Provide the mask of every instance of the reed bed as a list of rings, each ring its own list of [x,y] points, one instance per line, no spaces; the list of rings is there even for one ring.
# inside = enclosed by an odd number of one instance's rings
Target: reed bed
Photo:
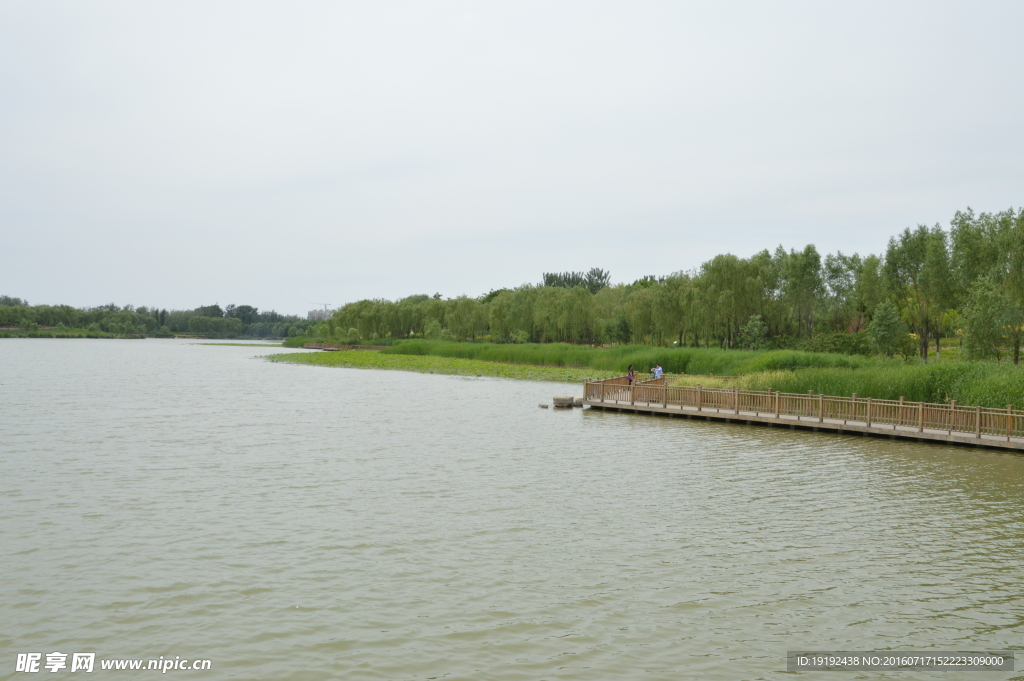
[[[486,376],[524,380],[551,381],[569,383],[581,383],[590,380],[610,378],[614,373],[586,368],[524,365],[460,358],[387,354],[376,350],[344,350],[327,352],[282,353],[266,356],[269,361],[333,367],[410,371],[425,373],[471,376]]]
[[[725,350],[702,348],[660,348],[648,346],[622,346],[603,348],[561,343],[541,344],[511,344],[465,343],[422,340],[400,341],[383,353],[410,355],[430,355],[522,364],[587,367],[608,371],[626,371],[630,364],[642,374],[658,363],[669,373],[736,375],[764,371],[818,367],[858,368],[877,365],[896,366],[898,361],[828,353],[816,353],[792,350],[758,351]]]
[[[707,387],[735,387],[752,390],[779,390],[785,392],[868,397],[883,399],[944,403],[954,400],[961,404],[995,408],[1024,408],[1024,368],[1004,363],[986,362],[949,362],[926,364],[907,364],[898,360],[789,350],[751,351],[686,348],[653,348],[649,346],[626,346],[603,348],[565,344],[540,344],[502,345],[483,343],[459,343],[415,340],[398,343],[381,353],[408,355],[429,355],[507,363],[588,368],[624,374],[631,363],[642,377],[656,362],[672,375],[672,385],[703,385]]]

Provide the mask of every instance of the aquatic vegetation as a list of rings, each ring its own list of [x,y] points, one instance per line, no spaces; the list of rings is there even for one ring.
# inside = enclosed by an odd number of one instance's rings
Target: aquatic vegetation
[[[1024,368],[1005,363],[987,362],[946,362],[926,364],[907,364],[901,360],[787,350],[754,351],[684,348],[653,348],[649,346],[626,346],[603,348],[565,344],[536,344],[504,345],[413,340],[401,342],[383,351],[382,355],[430,356],[529,365],[579,367],[583,373],[599,371],[622,376],[631,363],[642,377],[656,362],[672,375],[670,380],[674,384],[765,390],[770,389],[786,392],[812,392],[833,395],[897,399],[942,403],[954,400],[962,404],[1001,408],[1009,404],[1024,408]]]
[[[333,367],[411,371],[423,373],[475,376],[486,376],[539,381],[575,382],[613,377],[618,372],[572,367],[542,366],[503,363],[482,360],[436,356],[387,354],[383,351],[367,350],[345,350],[325,352],[285,353],[266,356],[269,361]]]
[[[285,344],[277,342],[208,342],[204,343],[194,343],[195,345],[212,346],[252,347],[281,347]]]
[[[856,368],[803,368],[792,370],[759,371],[740,375],[731,380],[694,376],[677,376],[670,379],[672,385],[702,385],[706,387],[734,387],[753,390],[776,390],[793,393],[813,392],[829,395],[870,397],[880,399],[900,399],[937,403],[946,403],[954,400],[961,404],[997,408],[1012,404],[1016,408],[1024,407],[1024,369],[1003,363],[986,362],[901,365]]]
[[[562,343],[538,344],[510,344],[464,343],[422,340],[400,341],[382,352],[392,354],[445,356],[524,364],[587,367],[624,373],[631,363],[642,374],[657,363],[670,373],[733,375],[761,371],[815,367],[857,368],[880,365],[897,367],[899,361],[847,355],[789,350],[755,351],[727,350],[703,348],[662,348],[640,345],[632,345],[604,348]]]

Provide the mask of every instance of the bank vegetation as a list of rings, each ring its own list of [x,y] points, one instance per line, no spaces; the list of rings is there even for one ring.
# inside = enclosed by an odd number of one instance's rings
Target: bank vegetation
[[[328,321],[311,329],[314,335],[348,341],[417,338],[456,341],[486,339],[495,344],[564,343],[600,345],[638,345],[757,350],[786,348],[831,353],[929,359],[928,346],[934,342],[934,355],[942,357],[942,338],[953,338],[967,358],[1018,362],[1024,331],[1024,209],[976,214],[970,209],[956,213],[948,227],[919,225],[892,236],[883,252],[867,255],[835,253],[822,255],[813,244],[798,250],[763,250],[749,257],[722,254],[693,269],[612,285],[609,273],[596,267],[589,272],[546,273],[540,283],[495,290],[478,298],[417,294],[396,300],[366,299],[342,306]]]

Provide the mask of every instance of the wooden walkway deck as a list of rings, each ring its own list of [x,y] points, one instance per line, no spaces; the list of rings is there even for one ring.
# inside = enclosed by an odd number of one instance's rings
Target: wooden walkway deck
[[[667,386],[664,379],[629,385],[625,378],[585,383],[584,405],[597,409],[786,428],[1019,451],[1024,451],[1024,413],[1011,409],[995,410],[951,404],[945,405],[899,401],[803,394],[787,394],[769,391],[747,391]]]

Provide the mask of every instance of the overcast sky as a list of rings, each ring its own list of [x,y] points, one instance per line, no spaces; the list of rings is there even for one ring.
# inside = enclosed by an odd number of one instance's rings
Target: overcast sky
[[[1024,204],[1024,2],[944,2],[503,2],[61,2],[0,0],[0,292],[38,303],[155,305],[170,308],[236,303],[301,314],[319,304],[437,292],[449,297],[539,281],[543,272],[604,267],[616,282],[689,269],[723,251],[746,257],[763,248],[817,246],[821,252],[882,252],[890,235],[919,223],[947,225],[956,210],[996,211]]]

